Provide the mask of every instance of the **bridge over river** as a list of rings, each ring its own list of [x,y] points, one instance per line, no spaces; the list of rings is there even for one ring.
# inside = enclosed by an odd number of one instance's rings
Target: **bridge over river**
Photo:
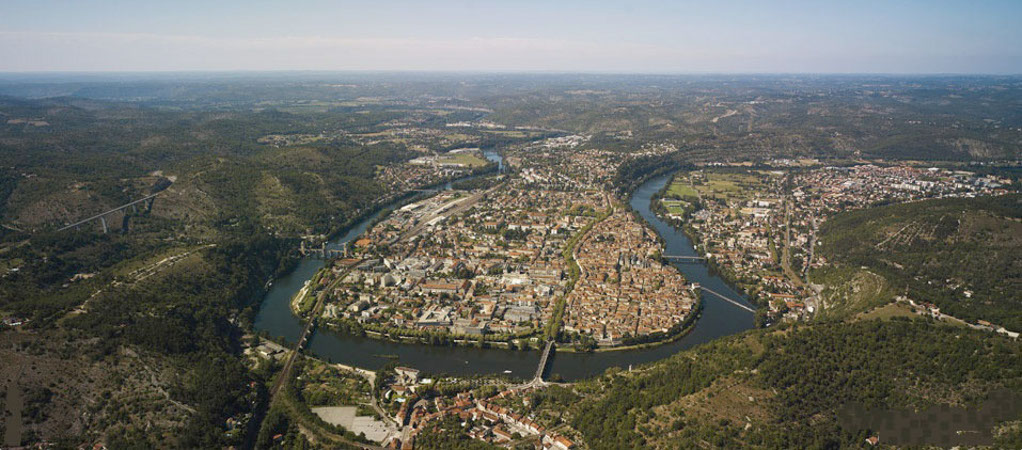
[[[705,262],[707,258],[698,256],[671,255],[663,255],[662,258],[667,260],[685,262]]]
[[[751,313],[755,313],[755,309],[752,308],[742,303],[737,300],[730,298],[724,295],[710,289],[700,286],[694,288],[711,294],[730,303]]]
[[[534,377],[533,380],[535,382],[542,382],[544,373],[545,372],[549,357],[551,352],[554,347],[554,341],[550,339],[547,343],[543,352]]]

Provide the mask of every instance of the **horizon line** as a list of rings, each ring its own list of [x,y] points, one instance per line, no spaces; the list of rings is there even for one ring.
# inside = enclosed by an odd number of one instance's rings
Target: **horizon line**
[[[290,73],[313,74],[377,73],[396,74],[462,74],[495,75],[507,74],[520,75],[627,75],[664,76],[709,75],[773,75],[778,76],[791,75],[856,76],[954,76],[1015,77],[1022,76],[1022,72],[1001,73],[997,72],[845,72],[749,71],[634,71],[572,70],[553,69],[549,70],[524,69],[520,70],[496,69],[209,69],[141,70],[0,70],[0,75],[56,75],[60,74],[89,75],[148,75],[171,74],[286,74]]]

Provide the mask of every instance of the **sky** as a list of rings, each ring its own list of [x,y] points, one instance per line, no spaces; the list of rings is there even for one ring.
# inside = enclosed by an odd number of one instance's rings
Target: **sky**
[[[0,5],[0,72],[75,71],[93,72],[180,71],[375,70],[436,71],[659,73],[961,73],[1022,74],[1022,0],[993,1],[895,0],[830,1],[826,0],[755,1],[559,0],[468,1],[448,0],[393,1],[139,0],[1,0]]]

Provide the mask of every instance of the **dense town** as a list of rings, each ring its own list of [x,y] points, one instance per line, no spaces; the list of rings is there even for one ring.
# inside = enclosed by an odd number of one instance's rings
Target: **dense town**
[[[712,168],[678,174],[660,200],[663,215],[691,232],[707,259],[760,303],[768,307],[767,321],[806,319],[819,309],[820,286],[809,283],[808,270],[826,265],[826,259],[814,253],[819,226],[830,216],[839,212],[890,203],[906,202],[930,198],[967,197],[1007,194],[1005,186],[1010,180],[950,169],[865,164],[846,167],[817,167],[799,170],[743,170]],[[784,160],[771,165],[777,167],[795,165]]]
[[[561,329],[586,349],[619,346],[635,338],[674,331],[694,310],[696,298],[679,271],[659,261],[660,246],[655,233],[618,206],[607,189],[620,154],[596,150],[577,151],[568,159],[559,150],[575,148],[587,139],[581,135],[549,139],[511,152],[507,160],[517,171],[494,177],[490,186],[467,190],[444,191],[404,205],[386,216],[347,248],[347,257],[335,260],[333,270],[302,294],[310,297],[329,286],[328,299],[322,315],[329,323],[358,328],[370,335],[413,339],[432,344],[453,342],[492,343],[522,348],[534,345],[544,331]],[[451,169],[434,157],[426,156],[408,162],[408,167],[438,171]],[[473,155],[471,149],[453,154],[455,158]]]
[[[600,346],[615,346],[635,336],[643,336],[654,332],[669,333],[674,326],[681,323],[692,311],[696,303],[695,296],[682,278],[674,275],[674,269],[661,263],[659,257],[660,250],[655,237],[630,214],[623,211],[617,211],[594,226],[575,256],[581,272],[580,279],[568,297],[568,306],[564,329],[568,331],[579,332],[597,339]]]

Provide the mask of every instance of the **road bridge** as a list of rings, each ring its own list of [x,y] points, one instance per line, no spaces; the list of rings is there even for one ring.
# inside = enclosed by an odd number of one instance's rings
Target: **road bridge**
[[[754,309],[736,300],[723,295],[719,293],[704,287],[700,286],[695,289],[699,289],[705,292],[709,293],[730,303],[741,308],[750,312],[755,313]]]
[[[138,205],[142,204],[147,211],[151,210],[155,197],[159,195],[162,191],[125,204],[115,208],[68,225],[57,230],[62,231],[72,228],[76,228],[89,222],[98,220],[101,224],[105,234],[110,230],[106,220],[107,215],[130,208],[137,213],[138,209]]]
[[[537,370],[533,379],[533,383],[543,384],[543,375],[546,369],[550,354],[554,347],[554,341],[550,339],[547,343],[541,357]]]
[[[672,260],[684,262],[694,262],[705,261],[706,259],[705,257],[695,256],[673,255],[664,255],[661,257],[668,260]]]
[[[547,382],[543,379],[543,375],[546,370],[550,355],[554,349],[554,341],[551,340],[547,342],[542,354],[540,361],[533,379],[521,384],[511,386],[507,389],[514,390],[520,390],[544,387],[553,384],[559,384],[564,385],[561,383],[553,383]]]

